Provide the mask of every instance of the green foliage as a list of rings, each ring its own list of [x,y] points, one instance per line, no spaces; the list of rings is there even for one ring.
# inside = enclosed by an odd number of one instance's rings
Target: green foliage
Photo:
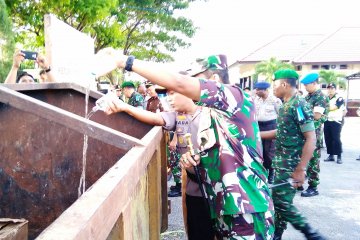
[[[324,84],[334,83],[338,86],[343,89],[346,89],[347,87],[346,85],[345,74],[338,73],[334,71],[330,70],[321,70],[319,73],[320,83],[326,83]]]
[[[168,61],[172,60],[170,53],[176,51],[179,47],[184,48],[190,45],[182,38],[191,38],[194,34],[196,29],[193,25],[191,21],[182,17],[174,17],[174,11],[185,9],[189,6],[190,1],[184,0],[126,0],[122,1],[112,0],[41,0],[37,1],[23,0],[5,0],[10,13],[15,24],[15,28],[17,33],[16,40],[34,48],[44,45],[43,19],[45,14],[51,13],[57,16],[61,20],[80,31],[90,33],[95,39],[95,43],[96,51],[102,48],[111,46],[111,47],[123,49],[125,54],[132,54],[139,58],[157,61]]]
[[[5,79],[7,75],[10,70],[12,63],[14,48],[14,37],[12,31],[12,25],[6,9],[6,6],[4,0],[0,0],[0,55],[0,83],[4,82]]]
[[[276,59],[274,56],[267,61],[263,61],[255,65],[255,73],[253,77],[256,81],[257,80],[259,75],[265,76],[265,80],[268,82],[271,82],[274,74],[277,70],[287,68],[294,69],[294,67],[292,64],[286,63]]]
[[[146,1],[128,1],[128,4],[124,3],[119,5],[112,13],[110,18],[94,27],[96,34],[96,39],[97,43],[96,50],[98,50],[109,45],[117,48],[121,48],[125,54],[133,54],[138,58],[156,61],[168,61],[173,60],[169,53],[174,52],[180,47],[184,48],[190,45],[179,36],[192,37],[196,30],[191,21],[182,17],[174,18],[174,11],[184,9],[188,7],[188,1],[178,0],[172,0],[168,1],[160,0],[148,0]],[[115,41],[109,42],[112,39],[116,39]]]

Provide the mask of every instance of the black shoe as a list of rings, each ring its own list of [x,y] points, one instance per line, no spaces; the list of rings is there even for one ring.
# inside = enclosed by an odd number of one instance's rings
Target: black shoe
[[[284,231],[283,229],[278,230],[280,229],[275,229],[274,235],[272,240],[281,240],[282,239],[282,235]]]
[[[358,158],[356,158],[356,160],[360,161],[360,154]]]
[[[301,231],[305,236],[307,240],[326,240],[326,238],[319,233],[319,232],[314,229],[308,224],[307,223],[303,229],[301,229]]]
[[[168,197],[177,197],[182,196],[182,194],[181,190],[175,189],[173,190],[172,190],[168,193]]]
[[[337,159],[336,163],[337,161],[337,164],[342,164],[343,162],[340,156],[338,156]]]
[[[309,186],[307,189],[308,190],[303,191],[301,194],[302,197],[312,197],[318,195],[319,193],[316,188],[312,187]]]
[[[326,162],[335,161],[335,159],[333,155],[329,155],[328,158],[327,157],[324,161]]]
[[[274,182],[274,176],[275,178],[274,170],[272,169],[269,170],[268,182],[269,184],[273,184]]]
[[[304,187],[303,186],[297,187],[296,191],[297,190],[298,191],[304,191]]]

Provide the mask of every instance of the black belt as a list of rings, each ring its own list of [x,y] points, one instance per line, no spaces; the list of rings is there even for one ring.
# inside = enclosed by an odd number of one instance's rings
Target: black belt
[[[258,121],[258,124],[263,126],[272,124],[276,124],[276,119],[272,119],[274,120],[264,121]]]
[[[186,170],[188,178],[194,182],[198,183],[198,181],[195,174],[191,173],[187,170]]]

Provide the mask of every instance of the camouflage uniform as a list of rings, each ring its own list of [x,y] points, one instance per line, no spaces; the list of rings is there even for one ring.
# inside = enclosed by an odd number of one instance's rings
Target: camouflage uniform
[[[198,104],[210,108],[204,108],[200,121],[198,136],[201,154],[201,174],[210,203],[211,218],[215,219],[217,230],[223,237],[234,239],[240,236],[244,239],[271,239],[274,230],[272,217],[273,205],[270,195],[270,191],[267,185],[267,173],[262,164],[262,148],[258,125],[256,120],[254,103],[250,97],[246,95],[236,86],[225,85],[212,81],[200,79],[201,95]]]
[[[303,132],[314,131],[313,112],[309,105],[304,98],[297,96],[293,96],[289,101],[284,103],[279,112],[277,125],[276,148],[275,157],[273,160],[273,167],[275,171],[275,184],[287,181],[292,175],[300,161],[302,150],[305,140]],[[308,221],[304,218],[293,204],[293,199],[296,192],[295,188],[290,184],[288,185],[280,186],[272,189],[272,193],[275,209],[275,227],[277,231],[286,229],[287,222],[289,222],[293,225],[295,229],[302,230]]]
[[[323,127],[322,129],[323,123],[327,120],[327,116],[329,111],[329,100],[327,96],[322,93],[321,89],[319,89],[314,92],[310,94],[310,92],[305,98],[305,99],[313,109],[319,107],[325,109],[321,118],[317,120],[314,120],[315,131],[316,135],[316,148],[311,159],[310,159],[307,170],[307,174],[309,186],[315,188],[319,185],[320,181],[319,179],[320,167],[321,148],[322,143]]]
[[[139,107],[143,108],[143,105],[144,99],[142,95],[135,91],[135,93],[134,91],[128,101],[128,104],[135,107]]]
[[[167,143],[167,153],[168,167],[170,167],[174,180],[175,183],[181,183],[181,168],[179,164],[180,162],[180,157],[181,157],[178,151],[176,150],[170,150]],[[172,138],[173,137],[170,137],[170,142]]]

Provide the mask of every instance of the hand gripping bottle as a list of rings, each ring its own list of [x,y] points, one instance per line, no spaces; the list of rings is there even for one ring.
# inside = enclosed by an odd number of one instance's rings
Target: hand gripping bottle
[[[92,111],[95,112],[99,110],[104,111],[105,111],[107,107],[109,102],[113,99],[117,97],[114,92],[109,91],[109,92],[100,98],[94,103],[97,104],[93,107]]]

